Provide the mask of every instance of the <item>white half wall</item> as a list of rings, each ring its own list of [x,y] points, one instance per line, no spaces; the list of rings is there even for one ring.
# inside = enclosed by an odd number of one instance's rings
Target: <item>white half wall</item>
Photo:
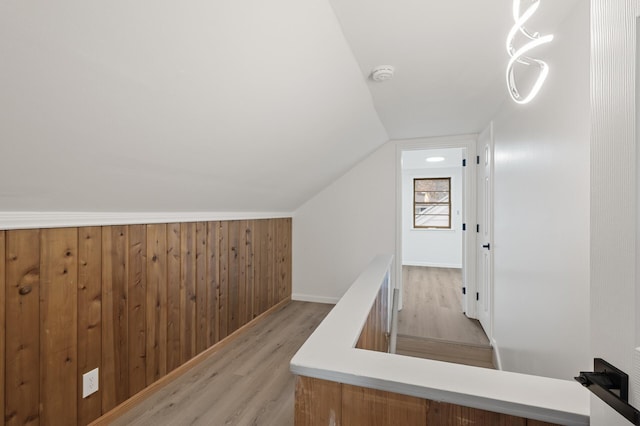
[[[451,268],[462,268],[462,170],[460,166],[456,168],[431,168],[402,170],[402,188],[403,196],[402,211],[403,232],[402,245],[402,265],[425,266]],[[413,178],[451,177],[451,225],[451,229],[413,229]]]
[[[307,202],[293,214],[293,299],[332,303],[341,297],[374,256],[383,253],[395,254],[396,222],[396,152],[394,143],[387,143]]]
[[[579,2],[574,11],[556,31],[554,42],[543,54],[550,67],[549,78],[536,99],[528,105],[518,105],[508,100],[501,108],[494,120],[495,140],[494,331],[503,370],[567,379],[572,379],[579,371],[591,368],[589,341],[589,318],[590,292],[589,283],[590,187],[589,8],[589,2]]]

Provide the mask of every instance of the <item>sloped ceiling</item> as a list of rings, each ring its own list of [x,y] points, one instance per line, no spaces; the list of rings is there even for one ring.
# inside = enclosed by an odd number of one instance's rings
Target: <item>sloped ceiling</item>
[[[366,79],[373,96],[375,106],[390,137],[396,139],[471,133],[476,133],[483,130],[507,96],[504,73],[508,58],[504,41],[513,23],[511,0],[406,0],[382,1],[358,0],[330,0],[361,69],[362,78]],[[580,0],[542,0],[538,10],[527,24],[529,31],[550,34]],[[378,65],[393,65],[396,69],[394,80],[378,83],[368,79],[373,68]],[[532,0],[520,0],[523,10]],[[538,48],[536,54],[544,52]]]
[[[388,139],[371,101],[370,93],[327,0],[158,1],[146,0],[28,2],[8,0],[0,4],[0,211],[291,211]]]
[[[389,139],[480,132],[506,96],[502,81],[505,63],[504,38],[512,22],[508,0],[366,0],[214,0],[140,0],[32,2],[9,0],[0,3],[0,211],[172,212],[177,211],[292,211]],[[577,0],[543,0],[535,29],[543,32],[559,22]],[[373,65],[395,64],[396,78],[381,85],[367,79]]]

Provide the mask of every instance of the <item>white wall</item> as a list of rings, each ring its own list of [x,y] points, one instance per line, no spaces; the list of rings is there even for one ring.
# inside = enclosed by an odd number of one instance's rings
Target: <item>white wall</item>
[[[408,265],[442,267],[453,268],[462,268],[462,170],[460,166],[456,168],[433,168],[402,170],[403,213],[402,264]],[[413,178],[451,177],[452,200],[451,198],[452,229],[413,229]]]
[[[293,216],[293,298],[297,300],[307,300],[325,302],[335,302],[340,298],[375,255],[382,253],[395,253],[396,205],[396,173],[395,144],[387,143],[298,209]]]
[[[582,369],[590,369],[589,346],[589,184],[590,180],[589,163],[590,112],[589,105],[589,2],[579,2],[576,9],[558,29],[553,45],[542,53],[550,66],[549,78],[539,95],[532,103],[524,106],[507,101],[495,118],[495,190],[494,277],[495,290],[494,333],[504,370],[570,379]]]
[[[636,16],[640,9],[640,2],[633,0],[591,0],[592,21],[591,62],[592,113],[591,154],[591,283],[591,356],[603,358],[630,375],[630,402],[640,408],[640,399],[638,363],[633,360],[633,348],[640,344],[638,307],[640,295],[637,268],[640,263],[637,247],[640,242],[637,206],[639,184],[637,170],[640,162],[635,124],[636,76]],[[601,401],[592,397],[591,425],[630,424],[616,421],[620,417]]]

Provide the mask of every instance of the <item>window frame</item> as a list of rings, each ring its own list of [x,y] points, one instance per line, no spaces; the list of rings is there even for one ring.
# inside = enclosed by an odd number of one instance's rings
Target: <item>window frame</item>
[[[413,229],[425,229],[448,230],[452,229],[452,195],[451,176],[447,177],[429,177],[413,178],[413,201],[412,205]],[[416,203],[416,192],[426,192],[424,191],[416,191],[416,185],[417,181],[427,181],[431,180],[448,180],[448,202],[446,203],[439,202],[427,203]],[[417,216],[416,211],[417,205],[425,205],[423,204],[448,206],[448,226],[434,226],[416,225],[416,219]],[[445,216],[443,215],[431,215],[434,216]],[[436,191],[440,193],[445,191]]]

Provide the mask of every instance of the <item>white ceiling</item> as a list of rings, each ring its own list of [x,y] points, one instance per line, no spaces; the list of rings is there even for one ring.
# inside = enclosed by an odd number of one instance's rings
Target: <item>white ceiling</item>
[[[502,80],[505,59],[503,40],[510,23],[509,0],[397,0],[393,2],[354,0],[272,0],[213,1],[119,0],[104,2],[61,0],[54,2],[0,1],[0,211],[292,211],[386,141],[395,138],[466,133],[481,130],[505,95]],[[541,15],[558,22],[576,0],[543,0]],[[396,65],[396,79],[380,85],[367,79],[372,66],[381,64]]]
[[[396,139],[469,133],[476,133],[483,130],[507,95],[504,80],[504,72],[508,59],[505,46],[505,38],[513,24],[511,0],[396,0],[392,1],[350,0],[330,0],[343,29],[346,38],[360,66],[362,75],[366,79],[376,65],[394,65],[396,70],[393,80],[380,83],[368,80],[376,109],[390,137]],[[579,0],[542,0],[538,11],[526,26],[530,29],[546,34],[554,29],[567,15]]]

